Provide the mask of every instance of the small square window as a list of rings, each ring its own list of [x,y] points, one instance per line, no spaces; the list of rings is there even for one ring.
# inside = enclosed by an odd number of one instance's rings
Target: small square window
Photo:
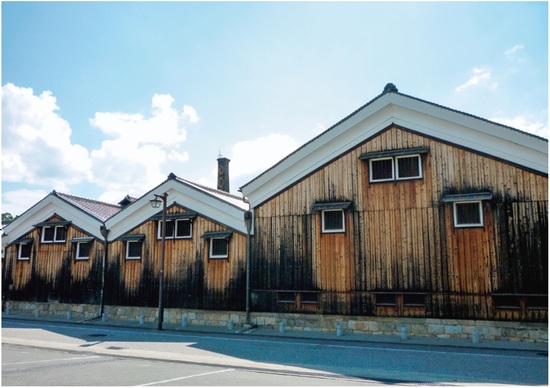
[[[31,256],[32,248],[32,244],[30,243],[23,243],[18,245],[18,260],[29,260]]]
[[[77,242],[76,245],[76,260],[85,260],[89,259],[92,243],[92,242],[87,241],[89,242]]]
[[[126,259],[133,260],[137,260],[141,259],[142,247],[142,242],[141,240],[139,241],[127,241],[126,244]]]
[[[376,294],[376,305],[379,306],[397,306],[397,295],[395,294]]]
[[[467,202],[453,202],[454,214],[454,227],[474,227],[483,226],[483,222],[482,201],[469,201]]]
[[[51,226],[44,226],[42,232],[42,242],[53,242],[54,240],[55,228]]]
[[[516,295],[493,295],[493,302],[495,309],[506,309],[519,310],[521,307],[520,297]]]
[[[394,180],[394,171],[393,158],[392,157],[388,158],[372,159],[369,161],[370,169],[370,181],[373,182],[389,181]]]
[[[420,155],[409,155],[407,156],[396,157],[396,173],[398,181],[399,180],[422,178],[421,162]]]
[[[188,238],[192,237],[192,220],[166,220],[166,239],[181,238]],[[162,221],[159,221],[158,225],[158,229],[157,238],[160,239],[162,238]]]
[[[277,292],[277,299],[278,303],[291,304],[295,304],[296,302],[296,296],[294,292]]]
[[[548,296],[546,295],[542,295],[540,296],[527,296],[526,299],[526,308],[529,310],[543,310],[548,309]]]
[[[176,225],[176,238],[188,238],[192,237],[192,224],[191,220],[177,220]]]
[[[44,243],[65,242],[66,238],[66,230],[65,226],[55,226],[44,226],[42,229],[42,237],[41,242]]]
[[[229,240],[226,238],[210,238],[210,253],[209,257],[212,258],[228,258],[228,250]]]
[[[335,210],[326,210],[322,211],[322,233],[330,233],[345,232],[344,211],[340,209]]]
[[[301,293],[301,303],[304,304],[318,304],[319,302],[319,293]]]
[[[407,307],[425,307],[426,305],[426,296],[423,294],[403,294],[403,305]]]
[[[165,234],[165,238],[170,239],[170,238],[174,238],[175,226],[175,222],[172,220],[168,220],[166,221]],[[158,238],[161,239],[162,237],[162,228],[163,222],[159,220],[158,227]]]

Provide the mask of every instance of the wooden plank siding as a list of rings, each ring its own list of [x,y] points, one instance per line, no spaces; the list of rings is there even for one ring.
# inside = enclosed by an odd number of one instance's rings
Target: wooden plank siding
[[[547,320],[547,310],[527,311],[526,307],[512,313],[493,306],[493,294],[547,294],[548,276],[547,176],[524,169],[497,159],[427,137],[401,127],[391,126],[357,147],[347,152],[255,208],[255,230],[252,249],[252,268],[253,309],[265,311],[288,310],[288,306],[277,305],[277,291],[314,291],[320,294],[317,312],[339,314],[423,316],[480,319]],[[410,148],[429,147],[428,153],[421,155],[423,179],[369,183],[369,164],[358,157],[364,153]],[[490,192],[494,198],[482,202],[484,227],[456,228],[453,223],[453,204],[441,201],[447,194]],[[352,201],[352,208],[345,211],[346,233],[321,234],[321,214],[311,210],[314,203]],[[396,307],[377,306],[376,294],[396,293]],[[425,307],[407,306],[406,295],[413,294],[426,295]]]
[[[6,247],[6,255],[3,284],[4,297],[12,300],[44,302],[49,301],[57,301],[65,303],[87,303],[94,304],[99,303],[101,283],[101,274],[103,254],[103,242],[96,239],[92,243],[89,259],[81,260],[76,260],[76,245],[70,242],[73,238],[90,237],[71,223],[67,228],[66,238],[64,242],[54,243],[41,243],[42,228],[38,226],[21,238],[33,238],[31,256],[29,260],[18,260],[18,254],[19,244],[12,244]],[[55,216],[46,221],[50,222],[65,221]]]
[[[204,217],[199,214],[192,221],[192,238],[166,239],[166,245],[164,269],[165,285],[165,308],[222,309],[244,309],[245,297],[246,236],[237,232],[233,232],[229,242],[229,259],[209,259],[209,240],[202,237],[205,232],[228,231],[226,227]],[[142,255],[140,260],[126,260],[125,241],[115,241],[110,244],[108,250],[108,276],[105,294],[106,305],[128,305],[153,307],[158,305],[159,277],[161,254],[161,239],[156,238],[159,221],[149,220],[126,233],[145,235],[142,247]],[[190,211],[178,205],[168,207],[167,214],[185,213]]]

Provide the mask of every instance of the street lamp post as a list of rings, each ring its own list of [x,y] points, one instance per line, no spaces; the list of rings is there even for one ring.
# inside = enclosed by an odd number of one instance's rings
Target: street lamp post
[[[161,245],[161,256],[160,260],[159,281],[159,291],[158,314],[158,330],[162,330],[163,326],[164,302],[164,297],[163,293],[164,287],[164,272],[165,250],[166,224],[166,210],[168,193],[165,192],[161,195],[154,194],[155,198],[150,201],[152,208],[159,208],[162,202],[163,209],[162,212]]]
[[[246,323],[250,325],[250,259],[251,239],[250,235],[252,223],[252,212],[247,210],[244,214],[244,220],[247,232],[247,238],[246,261]]]

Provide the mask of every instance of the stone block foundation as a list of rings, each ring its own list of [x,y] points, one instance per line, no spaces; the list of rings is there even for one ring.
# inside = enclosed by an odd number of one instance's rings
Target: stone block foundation
[[[309,331],[336,332],[336,324],[342,324],[343,333],[374,335],[387,335],[400,336],[402,327],[406,328],[408,336],[469,339],[476,329],[481,340],[500,340],[548,343],[548,325],[544,323],[497,321],[443,319],[425,318],[374,317],[363,316],[323,315],[288,313],[267,313],[255,312],[250,315],[251,323],[256,326],[277,329],[282,321],[286,330],[299,331]],[[20,302],[10,301],[3,303],[3,314],[25,314],[34,315],[56,317],[83,321],[88,319],[101,318],[99,305],[75,304],[67,304],[55,302]],[[214,326],[227,327],[230,320],[235,328],[243,326],[246,322],[246,313],[239,311],[211,311],[165,308],[164,323],[180,325],[184,319],[187,326]],[[125,320],[137,322],[156,322],[158,314],[158,308],[123,306],[105,306],[104,311],[107,320]]]

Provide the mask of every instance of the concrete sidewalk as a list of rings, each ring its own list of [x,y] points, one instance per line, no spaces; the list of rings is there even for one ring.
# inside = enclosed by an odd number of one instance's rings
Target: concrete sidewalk
[[[440,347],[456,347],[482,349],[520,350],[529,351],[548,352],[548,344],[543,342],[527,342],[484,340],[482,337],[478,343],[473,343],[470,339],[436,338],[409,336],[404,340],[400,336],[357,334],[345,332],[338,336],[335,332],[286,330],[282,333],[279,328],[261,327],[244,328],[239,326],[232,328],[221,326],[191,325],[184,327],[180,325],[164,322],[162,331],[201,334],[225,334],[261,337],[290,338],[294,339],[334,341],[341,342],[353,342],[365,344],[371,343],[376,345],[387,344],[412,345]],[[125,320],[104,319],[100,318],[85,320],[57,316],[22,314],[10,314],[2,313],[2,321],[12,320],[17,321],[52,322],[76,324],[94,326],[106,326],[150,330],[158,330],[156,322],[144,322]]]

